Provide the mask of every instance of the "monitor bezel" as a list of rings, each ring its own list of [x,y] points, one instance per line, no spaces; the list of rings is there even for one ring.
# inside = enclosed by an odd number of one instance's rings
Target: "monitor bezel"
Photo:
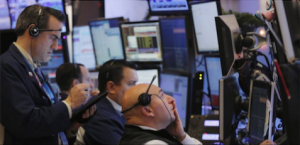
[[[150,63],[155,64],[161,64],[163,62],[162,45],[160,42],[161,54],[161,58],[162,56],[161,60],[155,61],[138,61],[136,60],[132,61],[128,61],[127,59],[126,50],[124,42],[123,37],[124,36],[122,32],[122,26],[128,24],[139,24],[154,23],[158,23],[158,32],[159,30],[160,31],[160,27],[159,24],[160,24],[158,20],[155,20],[151,21],[141,21],[127,22],[119,23],[120,30],[121,34],[122,43],[124,59],[129,62],[132,62],[138,64],[143,64],[147,63],[146,64]],[[161,37],[160,32],[159,33],[160,41],[161,43]]]
[[[193,40],[192,31],[190,27],[190,17],[188,16],[177,16],[175,17],[170,17],[160,18],[159,21],[160,29],[160,33],[162,36],[162,32],[161,21],[164,20],[180,19],[184,19],[185,23],[186,40],[187,48],[187,55],[188,63],[187,61],[188,68],[187,70],[183,70],[175,69],[165,68],[166,64],[164,60],[164,51],[165,51],[163,47],[164,46],[163,37],[161,36],[162,54],[163,63],[163,68],[164,72],[176,72],[180,74],[181,73],[194,73],[196,72],[196,68],[195,59],[196,56],[193,44]]]
[[[77,27],[86,27],[87,26],[90,32],[90,29],[89,25],[76,25],[78,26],[73,26],[72,37],[72,62],[76,63],[75,62],[74,51],[74,38],[73,40],[74,36],[73,38],[74,34],[74,28]],[[87,69],[90,71],[95,71],[97,67],[96,59],[95,56],[95,52],[94,52],[95,66],[93,69]],[[96,51],[94,50],[94,46],[92,43],[93,47],[93,51]],[[91,31],[90,33],[90,37],[93,37],[91,35]]]
[[[152,16],[164,16],[179,15],[189,15],[190,11],[189,1],[191,0],[186,0],[187,4],[188,10],[181,10],[165,11],[154,11],[151,9],[150,0],[147,0],[147,1],[149,8],[149,14]]]
[[[199,54],[218,54],[219,52],[219,50],[215,51],[200,51],[198,47],[197,37],[195,29],[195,25],[193,17],[192,6],[195,5],[206,3],[215,2],[217,7],[218,15],[218,16],[222,15],[222,13],[221,2],[218,0],[202,0],[204,1],[200,1],[190,2],[189,4],[190,9],[191,21],[193,28],[193,33],[195,40],[195,47],[198,55]]]
[[[172,75],[187,77],[188,79],[187,101],[186,107],[187,105],[186,112],[186,121],[184,129],[187,133],[189,125],[189,123],[191,114],[192,94],[193,83],[192,78],[193,80],[192,74],[188,73],[180,72],[168,72],[162,71],[160,74],[160,78],[161,78],[161,74]],[[160,79],[159,86],[160,84],[160,89],[161,87],[161,83],[162,79]]]
[[[96,21],[100,21],[113,20],[118,20],[119,24],[125,21],[123,17],[116,17],[112,18],[98,18],[90,20],[89,19],[88,25],[90,29],[90,33],[92,41],[94,52],[95,57],[96,61],[96,70],[97,70],[104,64],[99,65],[101,64],[98,64],[96,51],[95,44],[93,38],[93,36],[91,28],[91,23]],[[119,26],[120,35],[121,37],[121,30]],[[124,59],[121,60],[125,60],[124,51],[123,53]],[[122,39],[121,42],[122,44]],[[123,51],[123,48],[122,49]]]

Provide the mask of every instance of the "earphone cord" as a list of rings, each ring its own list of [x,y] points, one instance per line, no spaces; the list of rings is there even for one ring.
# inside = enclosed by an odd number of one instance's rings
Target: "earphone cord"
[[[169,114],[170,118],[170,125],[172,123],[172,119],[171,114],[165,103],[158,95],[154,94],[151,94],[157,96],[163,103]],[[173,132],[173,128],[171,126],[171,128],[172,132],[171,130],[172,134],[171,133],[172,137],[174,133]]]

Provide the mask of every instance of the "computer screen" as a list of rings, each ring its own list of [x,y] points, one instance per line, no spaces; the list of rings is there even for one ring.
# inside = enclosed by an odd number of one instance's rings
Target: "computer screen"
[[[152,16],[153,15],[163,15],[180,14],[185,14],[189,12],[189,8],[187,0],[148,0],[150,11]]]
[[[222,77],[222,75],[220,57],[216,56],[204,56],[205,58],[205,66],[207,79],[208,85],[208,94],[210,94],[211,104],[212,108],[215,109],[219,109],[219,79],[223,78]]]
[[[63,11],[61,12],[65,13],[64,5],[64,1],[62,0],[8,0],[8,4],[10,9],[11,27],[13,29],[15,29],[17,21],[18,18],[21,13],[26,7],[30,5],[37,4],[37,3],[43,6],[51,7],[58,10]],[[64,33],[68,32],[68,26],[67,20],[68,22],[67,18],[66,21],[63,25],[61,32]]]
[[[21,13],[27,6],[31,5],[36,4],[36,0],[8,0],[9,9],[10,9],[11,26],[12,29],[15,29],[17,21],[18,18]]]
[[[148,83],[148,84],[151,83],[153,76],[156,75],[156,79],[154,80],[153,84],[159,87],[159,70],[157,69],[140,69],[136,70],[138,76],[138,80],[137,84]]]
[[[230,141],[229,145],[230,144],[234,144],[234,140],[232,140],[232,138],[235,138],[235,133],[238,121],[238,115],[240,114],[241,110],[241,102],[242,104],[241,98],[239,94],[239,87],[238,82],[235,75],[231,75],[220,79],[219,82],[220,105],[219,112],[219,121],[220,119],[219,125],[220,141],[224,141],[228,139],[228,137],[232,137]]]
[[[242,49],[242,48],[238,42],[238,39],[240,35],[240,29],[235,16],[233,15],[221,15],[223,16],[218,16],[215,18],[217,31],[220,59],[221,57],[222,74],[223,76],[227,76],[232,74],[235,72],[234,67],[235,62],[238,58],[238,54]]]
[[[205,1],[197,3],[192,3],[191,5],[191,9],[196,40],[197,47],[198,53],[205,53],[218,52],[219,50],[218,40],[215,22],[215,17],[221,14],[221,12],[220,5],[218,1]]]
[[[94,51],[92,42],[91,38],[90,29],[88,25],[84,26],[74,26],[73,29],[73,62],[76,63],[80,63],[90,70],[94,70],[96,67],[96,63]]]
[[[58,48],[57,50],[53,50],[53,53],[51,53],[51,57],[48,62],[42,62],[41,64],[41,68],[42,70],[57,69],[60,65],[64,63],[64,53],[62,41],[64,40],[60,39],[58,41]]]
[[[9,14],[8,4],[6,0],[2,0],[1,2],[0,0],[0,10],[1,8],[0,15],[0,30],[10,29],[11,27],[11,23],[9,22],[11,22]]]
[[[177,71],[190,72],[194,72],[195,70],[195,56],[193,47],[188,44],[192,44],[187,41],[191,41],[192,40],[187,37],[191,36],[188,28],[187,21],[186,17],[176,17],[172,18],[162,18],[158,21],[160,21],[160,28],[162,44],[163,56],[163,66],[164,70]]]
[[[171,74],[161,73],[160,78],[160,87],[163,91],[166,94],[171,96],[175,98],[179,116],[180,116],[181,121],[184,128],[187,127],[187,118],[189,118],[189,110],[188,106],[190,106],[188,99],[189,99],[188,94],[189,96],[189,78],[188,76],[184,76]]]
[[[270,110],[272,110],[271,102],[270,97],[271,99],[271,84],[268,82],[255,80],[251,80],[250,93],[249,109],[248,114],[248,126],[247,126],[249,138],[249,142],[256,144],[259,144],[264,141],[267,134],[268,127],[270,116]]]
[[[122,45],[120,30],[119,26],[120,18],[115,18],[111,19],[107,19],[90,21],[89,24],[91,31],[94,50],[96,58],[96,64],[99,66],[103,64],[105,62],[111,59],[124,59],[124,55]]]
[[[132,61],[145,62],[149,61],[153,62],[162,61],[161,50],[161,44],[159,28],[159,23],[157,22],[134,22],[132,23],[127,23],[121,24],[121,28],[123,47],[125,50],[126,61]]]

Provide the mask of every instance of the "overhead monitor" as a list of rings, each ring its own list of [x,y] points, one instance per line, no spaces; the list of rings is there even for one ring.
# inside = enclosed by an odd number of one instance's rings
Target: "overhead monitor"
[[[164,71],[171,71],[194,73],[196,69],[195,68],[195,52],[192,43],[191,32],[188,21],[189,22],[187,17],[174,17],[170,18],[162,18],[159,20],[160,24],[160,30],[162,43],[163,61],[163,65]]]
[[[76,63],[80,63],[90,70],[95,70],[96,68],[96,63],[94,51],[92,42],[91,38],[90,29],[88,25],[84,26],[74,26],[73,29],[73,62]]]
[[[138,78],[138,80],[137,84],[149,83],[148,84],[152,81],[153,76],[156,75],[156,79],[154,80],[153,84],[159,87],[159,69],[140,69],[136,70]]]
[[[189,127],[188,126],[188,120],[190,117],[190,104],[189,97],[191,85],[190,84],[190,78],[188,75],[170,74],[165,73],[161,73],[160,78],[160,88],[162,89],[164,93],[171,96],[175,98],[176,102],[177,109],[183,126],[185,128]]]
[[[0,0],[0,10],[1,8],[0,15],[0,30],[12,29],[11,28],[11,22],[9,12],[8,4],[6,0],[2,0],[1,2]]]
[[[39,4],[43,6],[50,7],[61,11],[64,13],[65,13],[64,0],[8,0],[8,4],[10,9],[11,27],[13,29],[15,29],[17,21],[18,18],[22,11],[28,6],[35,4]],[[63,22],[63,26],[61,32],[64,33],[68,33],[68,20],[67,18],[64,24]]]
[[[121,37],[119,25],[120,22],[123,21],[123,18],[112,18],[110,19],[103,19],[90,21],[89,24],[91,32],[92,40],[95,54],[96,58],[96,63],[99,67],[100,66],[107,61],[111,59],[124,59],[124,55],[122,46],[122,42]]]
[[[219,79],[223,78],[222,77],[221,65],[220,58],[219,56],[202,56],[204,57],[206,74],[207,78],[208,90],[208,92],[211,102],[212,109],[219,109]]]
[[[158,62],[162,61],[161,51],[161,42],[159,28],[159,22],[157,21],[154,21],[150,22],[136,22],[124,23],[120,25],[121,29],[123,46],[125,53],[126,61],[145,62]]]
[[[166,15],[183,14],[187,14],[189,13],[189,9],[188,2],[187,0],[148,0],[149,7],[151,15]]]
[[[62,49],[66,49],[63,46],[63,42],[61,42],[65,40],[59,39],[58,42],[58,48],[57,50],[53,50],[52,54],[51,52],[51,57],[50,57],[48,62],[41,62],[41,69],[43,70],[47,70],[56,69],[62,64],[65,62],[64,55],[64,50]]]
[[[235,135],[236,127],[237,129],[238,117],[239,113],[240,115],[241,109],[241,102],[242,104],[241,98],[239,92],[239,87],[238,82],[235,76],[231,75],[223,78],[219,80],[219,92],[220,96],[219,121],[219,133],[220,141],[225,141],[225,140],[229,141],[228,144],[234,144]]]
[[[221,15],[222,11],[221,10],[220,2],[218,1],[200,1],[202,2],[191,3],[191,9],[193,20],[194,32],[196,37],[196,41],[198,53],[218,53],[219,49],[217,33],[215,21],[215,17]]]
[[[240,29],[235,16],[233,15],[221,15],[223,16],[218,16],[215,18],[217,31],[220,59],[221,57],[222,74],[223,76],[227,76],[232,74],[235,72],[234,67],[235,62],[238,58],[238,54],[242,49],[242,48],[239,44]]]

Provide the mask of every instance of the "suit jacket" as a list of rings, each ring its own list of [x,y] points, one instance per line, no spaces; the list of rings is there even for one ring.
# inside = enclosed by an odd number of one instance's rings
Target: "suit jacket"
[[[66,105],[62,102],[59,102],[55,104],[51,104],[46,94],[39,85],[30,66],[16,46],[12,44],[9,49],[4,54],[0,56],[0,64],[1,68],[0,73],[0,107],[0,121],[4,128],[4,134],[0,134],[0,140],[4,138],[4,144],[58,144],[58,133],[67,129],[70,125],[68,109]]]
[[[86,144],[91,144],[89,145],[96,144],[118,144],[119,141],[123,133],[125,122],[125,121],[124,117],[119,115],[119,114],[114,108],[107,98],[105,98],[101,100],[96,104],[97,108],[97,110],[96,114],[82,127],[85,129],[85,133],[83,137]]]

